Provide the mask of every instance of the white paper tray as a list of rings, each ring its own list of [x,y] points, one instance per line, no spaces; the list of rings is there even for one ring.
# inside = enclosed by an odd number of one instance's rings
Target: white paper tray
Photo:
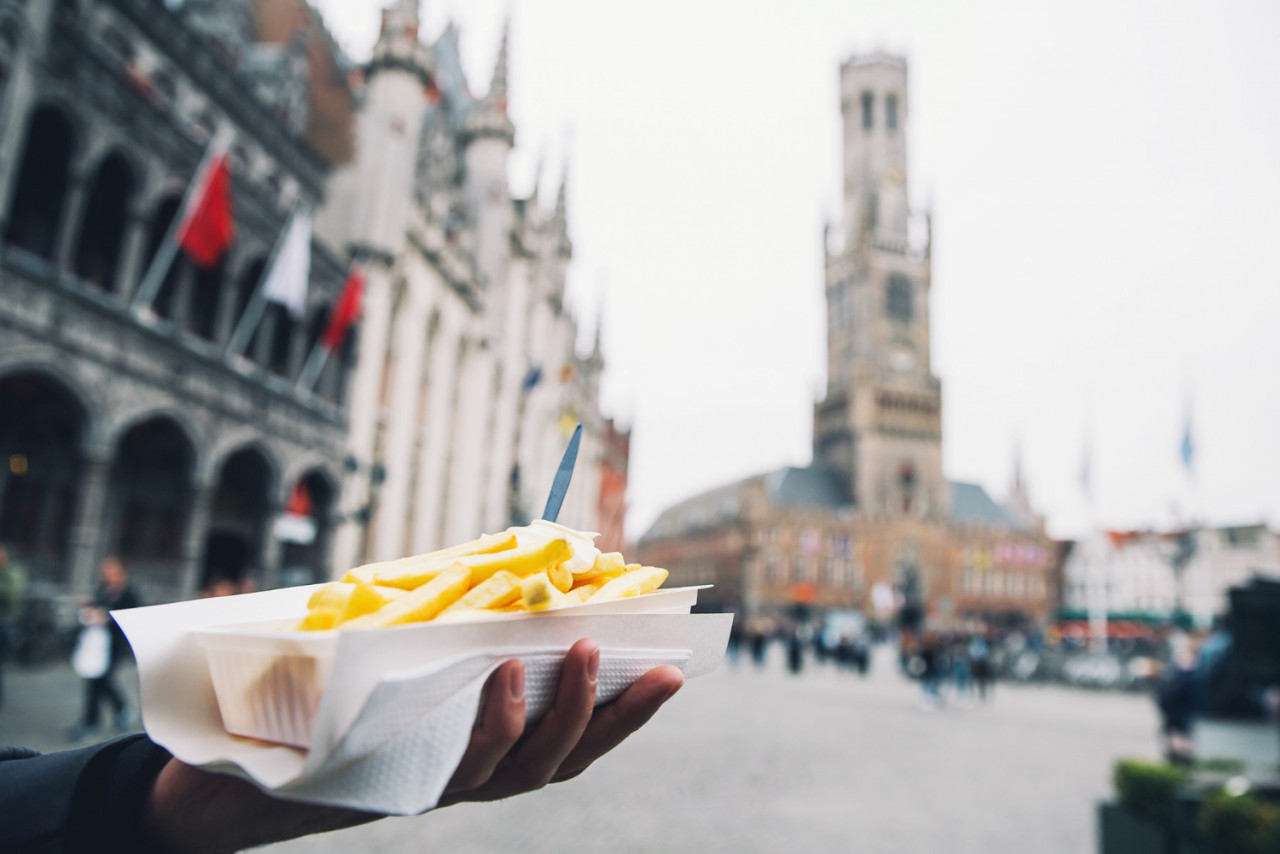
[[[659,663],[676,663],[689,678],[714,670],[723,657],[732,615],[686,613],[696,599],[696,589],[677,589],[611,603],[622,613],[606,613],[597,604],[513,619],[421,624],[366,631],[297,633],[277,631],[302,615],[313,586],[113,612],[134,648],[138,664],[144,725],[152,739],[188,764],[239,775],[282,797],[394,814],[414,814],[434,807],[465,750],[487,675],[501,662],[517,656],[526,662],[526,697],[529,716],[538,715],[553,692],[563,654],[578,638],[591,637],[601,645],[600,701],[616,696],[641,674]],[[277,709],[275,716],[292,722],[269,724],[283,730],[310,718],[307,749],[232,735],[222,723],[210,667],[200,644],[259,644],[259,650],[274,646],[286,657],[310,658],[316,665],[296,669],[289,678],[307,694],[320,687],[313,714],[303,707]]]

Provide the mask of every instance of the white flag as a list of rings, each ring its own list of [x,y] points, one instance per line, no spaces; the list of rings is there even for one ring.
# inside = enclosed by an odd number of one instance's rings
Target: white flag
[[[296,319],[304,314],[309,278],[311,231],[311,215],[308,209],[300,208],[292,217],[264,286],[264,294],[268,300],[284,305]]]

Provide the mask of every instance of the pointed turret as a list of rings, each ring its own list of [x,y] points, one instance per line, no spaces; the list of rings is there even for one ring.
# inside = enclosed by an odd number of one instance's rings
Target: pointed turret
[[[507,114],[508,94],[509,20],[504,27],[489,91],[474,104],[466,119],[465,130],[470,138],[488,137],[502,139],[511,147],[514,143],[515,127]]]
[[[556,202],[551,221],[551,228],[555,241],[554,245],[558,253],[567,258],[572,255],[572,243],[568,234],[567,209],[567,192],[568,166],[566,162],[557,194]]]
[[[365,73],[370,78],[382,70],[393,68],[410,71],[419,77],[424,86],[432,86],[434,76],[434,63],[430,49],[419,41],[420,13],[419,0],[396,0],[383,9],[379,36],[373,48],[371,58]]]

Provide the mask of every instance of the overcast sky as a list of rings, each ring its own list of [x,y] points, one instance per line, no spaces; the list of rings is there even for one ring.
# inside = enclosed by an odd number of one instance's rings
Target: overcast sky
[[[628,531],[636,537],[671,503],[734,479],[811,459],[812,405],[826,387],[821,224],[838,213],[841,180],[838,65],[849,53],[888,49],[910,60],[909,183],[913,202],[934,207],[933,341],[944,397],[944,466],[951,479],[976,481],[1003,498],[1019,440],[1031,496],[1056,536],[1076,535],[1094,520],[1111,527],[1169,525],[1187,514],[1222,524],[1280,518],[1280,96],[1280,3],[1075,2],[1058,4],[854,2],[591,2],[587,0],[472,0],[451,4],[424,0],[424,38],[434,39],[451,15],[461,28],[463,56],[475,93],[488,87],[504,14],[511,14],[511,113],[518,128],[511,187],[526,194],[543,155],[551,187],[568,161],[571,232],[576,245],[569,294],[589,327],[603,317],[606,412],[634,426]],[[321,0],[329,26],[353,58],[366,58],[377,32],[376,4]],[[1193,423],[1194,477],[1186,478],[1177,455],[1188,410]],[[1079,487],[1084,449],[1091,448],[1093,510]]]

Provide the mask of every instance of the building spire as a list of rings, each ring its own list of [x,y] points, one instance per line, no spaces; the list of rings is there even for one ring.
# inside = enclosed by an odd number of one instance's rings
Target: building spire
[[[507,107],[507,97],[510,20],[508,16],[504,21],[501,40],[489,91],[489,98],[493,101],[495,109],[502,115],[506,115]]]
[[[393,4],[383,9],[379,41],[399,39],[403,37],[417,42],[420,22],[420,0],[394,0]]]

